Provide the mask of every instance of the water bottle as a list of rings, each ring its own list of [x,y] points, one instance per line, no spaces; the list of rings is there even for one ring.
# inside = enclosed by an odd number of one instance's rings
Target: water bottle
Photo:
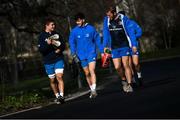
[[[105,52],[105,53],[110,54],[111,54],[111,50],[110,49],[106,49]]]

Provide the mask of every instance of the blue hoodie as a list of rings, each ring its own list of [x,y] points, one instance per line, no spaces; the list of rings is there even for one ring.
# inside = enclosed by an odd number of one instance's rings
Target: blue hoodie
[[[121,14],[118,14],[118,18],[119,16],[122,21],[122,24],[125,31],[125,33],[127,37],[127,39],[129,43],[129,47],[137,46],[136,37],[134,33],[134,30],[130,28],[132,27],[130,20],[125,16]],[[103,31],[103,47],[107,47],[112,48],[111,45],[111,37],[109,29],[109,24],[110,20],[107,16],[104,18]]]
[[[85,24],[85,25],[81,27],[77,26],[73,29],[72,30],[70,34],[69,41],[71,52],[72,56],[73,54],[77,54],[81,61],[82,60],[87,59],[91,57],[97,57],[97,50],[96,48],[98,47],[101,53],[102,51],[103,53],[103,46],[101,44],[101,40],[99,35],[93,26],[89,25],[90,24]]]
[[[131,30],[132,28],[136,37],[136,41],[135,41],[137,45],[136,47],[138,47],[138,37],[139,39],[142,35],[142,30],[140,26],[133,20],[129,20],[130,22]]]

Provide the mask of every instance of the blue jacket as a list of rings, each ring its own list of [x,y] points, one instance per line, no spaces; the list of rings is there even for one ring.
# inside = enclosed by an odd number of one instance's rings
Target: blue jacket
[[[100,52],[103,52],[103,46],[101,44],[101,39],[99,35],[93,26],[92,26],[88,24],[84,25],[86,26],[81,27],[77,26],[73,29],[72,30],[70,34],[69,41],[71,52],[71,54],[77,54],[80,59],[81,60],[88,59],[90,57],[96,57],[97,55],[97,47],[99,48]]]
[[[57,48],[60,48],[61,52],[57,54],[56,52],[55,54],[55,50],[58,49],[56,48],[52,45],[48,45],[46,41],[45,40],[52,35],[57,34],[56,32],[52,32],[51,34],[44,31],[45,32],[41,32],[39,36],[38,45],[39,50],[43,57],[43,60],[44,64],[51,64],[58,61],[59,60],[63,58],[63,56],[62,52],[63,52],[65,48],[65,44],[62,38],[62,36],[60,36],[60,39],[61,45]]]
[[[138,47],[138,37],[139,39],[142,35],[142,30],[140,26],[133,20],[129,20],[130,22],[130,26],[132,30],[133,28],[133,31],[136,37],[136,41],[135,41],[137,45],[136,47]]]
[[[131,29],[131,23],[129,19],[125,16],[121,14],[118,14],[118,18],[119,16],[123,22],[122,21],[123,27],[124,29],[129,43],[129,47],[137,46],[136,37],[134,33],[134,31],[135,30]],[[103,29],[103,47],[110,47],[111,49],[111,37],[109,29],[109,21],[110,21],[108,17],[107,16],[104,18]]]

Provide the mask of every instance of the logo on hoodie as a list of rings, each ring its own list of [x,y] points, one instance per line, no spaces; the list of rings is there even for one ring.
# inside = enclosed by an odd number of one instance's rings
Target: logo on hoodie
[[[85,37],[89,37],[90,35],[87,33],[85,36]]]
[[[80,34],[79,36],[78,34],[77,38],[81,38]]]

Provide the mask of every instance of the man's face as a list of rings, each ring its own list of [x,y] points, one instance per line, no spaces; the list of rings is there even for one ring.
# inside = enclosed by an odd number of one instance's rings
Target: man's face
[[[85,21],[84,19],[77,18],[79,19],[76,21],[76,24],[79,26],[83,26],[83,25]]]
[[[115,13],[114,15],[111,11],[107,11],[109,12],[106,12],[106,14],[110,19],[111,20],[115,18]]]
[[[55,27],[55,23],[54,22],[50,22],[50,23],[46,25],[46,29],[50,32],[54,31]]]

